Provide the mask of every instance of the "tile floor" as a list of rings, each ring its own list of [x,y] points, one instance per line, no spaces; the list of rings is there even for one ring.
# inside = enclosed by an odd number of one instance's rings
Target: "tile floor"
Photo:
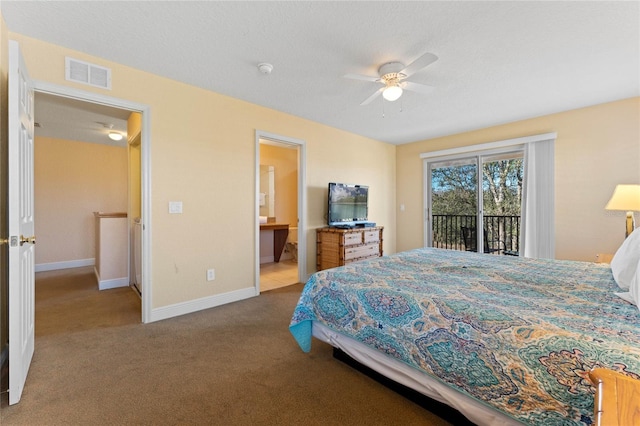
[[[262,292],[298,283],[298,264],[293,260],[283,260],[276,263],[266,263],[260,265],[260,291]]]

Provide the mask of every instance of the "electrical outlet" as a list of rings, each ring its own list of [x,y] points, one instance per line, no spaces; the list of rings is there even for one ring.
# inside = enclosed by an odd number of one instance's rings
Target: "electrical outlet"
[[[215,269],[208,269],[207,272],[207,281],[211,281],[215,280]]]

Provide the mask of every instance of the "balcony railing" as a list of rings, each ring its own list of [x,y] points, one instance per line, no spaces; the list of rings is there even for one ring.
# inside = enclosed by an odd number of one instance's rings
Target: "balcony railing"
[[[484,252],[492,254],[498,254],[519,255],[520,227],[520,216],[502,216],[488,215],[483,217],[484,240]],[[465,251],[477,251],[475,241],[471,244],[464,238],[462,228],[474,230],[472,238],[477,238],[475,232],[477,220],[477,215],[433,215],[433,234],[432,247],[442,248]]]

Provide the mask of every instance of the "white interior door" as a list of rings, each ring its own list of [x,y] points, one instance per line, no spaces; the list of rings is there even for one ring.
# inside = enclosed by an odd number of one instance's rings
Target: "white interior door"
[[[34,192],[33,146],[34,124],[33,108],[34,92],[17,42],[10,40],[9,47],[8,99],[8,192],[9,274],[8,300],[9,320],[9,404],[16,404],[20,400],[34,351],[35,335],[35,255],[34,212],[33,208]]]

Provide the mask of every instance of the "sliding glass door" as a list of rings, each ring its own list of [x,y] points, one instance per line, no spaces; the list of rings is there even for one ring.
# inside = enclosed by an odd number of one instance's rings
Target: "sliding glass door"
[[[482,181],[483,207],[481,211],[485,243],[485,252],[512,255],[519,255],[521,211],[522,207],[523,171],[523,156],[521,152],[482,157]]]
[[[427,191],[427,245],[432,247],[497,254],[519,255],[521,205],[522,201],[523,155],[520,151],[484,153],[460,158],[452,157],[427,161],[426,185]]]
[[[430,165],[430,208],[432,224],[431,228],[432,234],[431,242],[433,247],[460,250],[476,251],[475,236],[472,236],[470,231],[476,229],[478,206],[478,167],[476,158],[465,158],[453,160],[435,162]]]

